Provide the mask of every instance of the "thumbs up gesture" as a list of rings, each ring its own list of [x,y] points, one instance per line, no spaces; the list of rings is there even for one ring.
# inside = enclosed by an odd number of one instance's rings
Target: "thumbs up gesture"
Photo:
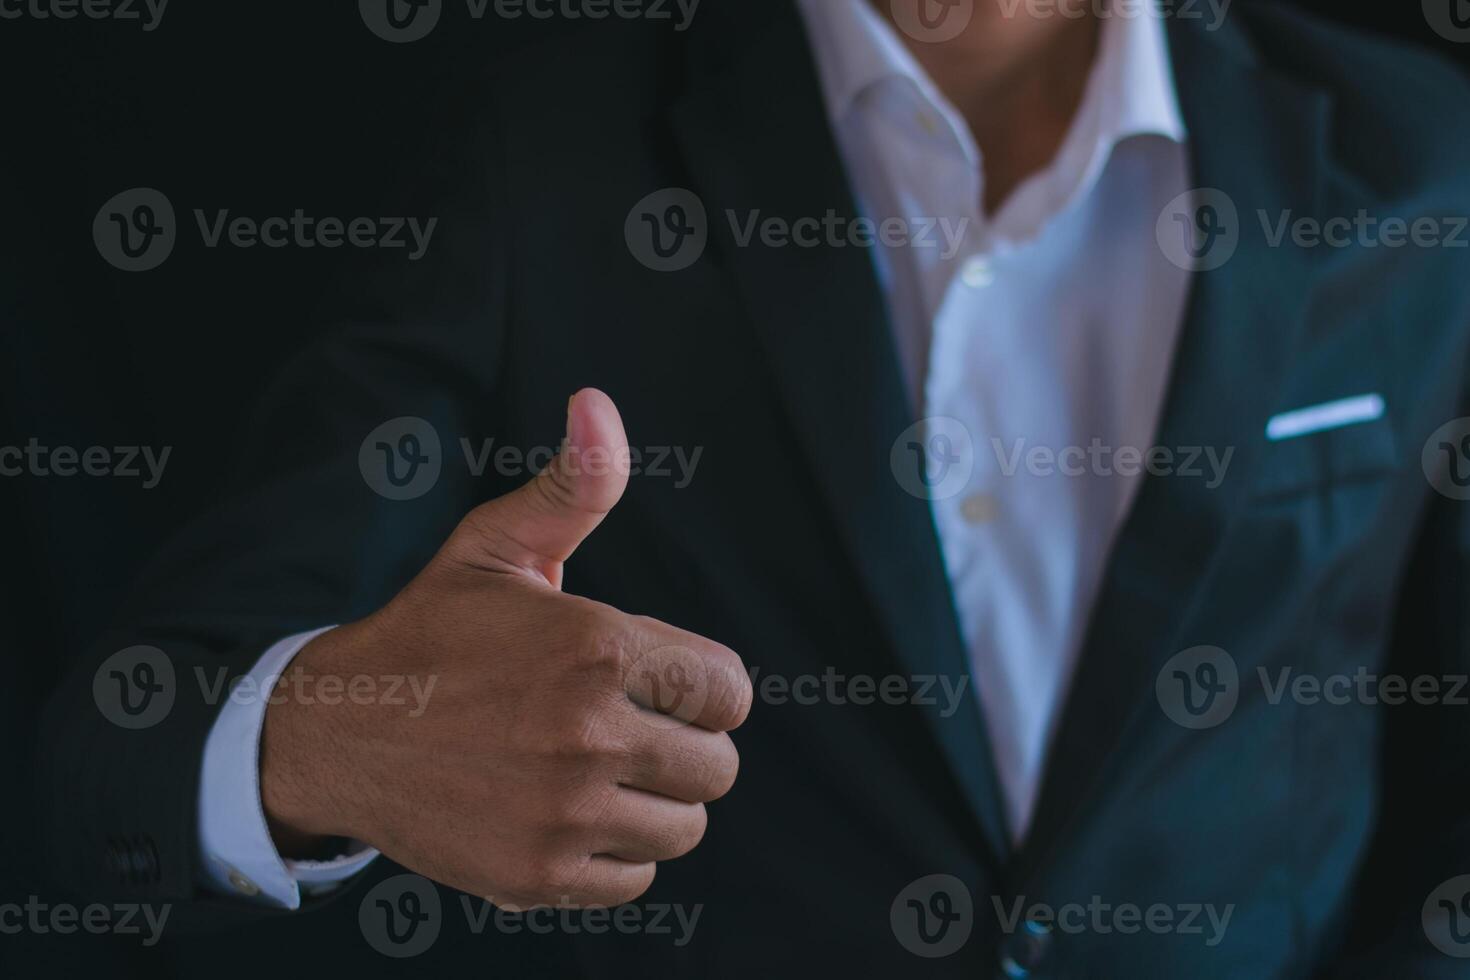
[[[438,678],[425,711],[415,718],[402,705],[300,703],[286,697],[268,708],[262,740],[261,795],[278,848],[297,857],[318,838],[345,837],[367,842],[409,869],[512,910],[544,904],[614,905],[633,900],[649,887],[658,861],[676,858],[696,847],[706,829],[705,803],[726,794],[735,780],[739,759],[727,732],[744,722],[753,695],[738,655],[703,637],[561,591],[563,565],[619,501],[628,481],[628,451],[620,416],[608,396],[586,388],[569,402],[566,444],[552,463],[526,486],[472,510],[427,567],[389,604],[364,620],[324,633],[298,653],[296,663],[315,676],[394,675]]]

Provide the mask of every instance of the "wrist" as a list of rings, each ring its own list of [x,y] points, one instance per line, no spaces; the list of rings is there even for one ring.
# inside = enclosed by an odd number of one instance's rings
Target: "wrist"
[[[269,699],[261,733],[259,769],[261,801],[272,839],[280,855],[298,860],[318,858],[336,839],[354,836],[348,809],[340,804],[344,795],[336,784],[344,769],[341,707],[325,705],[317,698],[294,696],[295,685],[283,684],[278,695]],[[317,636],[298,652],[290,667],[312,677],[333,676],[336,653],[348,638],[348,627],[340,627]]]

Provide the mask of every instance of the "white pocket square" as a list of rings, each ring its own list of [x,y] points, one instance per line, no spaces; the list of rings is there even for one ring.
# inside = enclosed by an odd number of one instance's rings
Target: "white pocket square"
[[[1272,441],[1280,441],[1313,433],[1376,420],[1384,416],[1385,402],[1381,395],[1375,393],[1360,395],[1302,408],[1279,414],[1269,419],[1266,429],[1266,437]]]

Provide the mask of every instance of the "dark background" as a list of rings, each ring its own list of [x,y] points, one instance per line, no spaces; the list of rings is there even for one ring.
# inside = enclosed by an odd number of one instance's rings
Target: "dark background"
[[[126,187],[149,186],[165,191],[185,222],[195,207],[255,216],[288,215],[299,206],[315,216],[414,215],[415,178],[386,164],[425,139],[435,111],[469,74],[463,67],[569,30],[630,30],[628,25],[446,20],[430,38],[411,45],[388,45],[365,30],[352,3],[252,4],[174,0],[157,30],[146,34],[137,22],[0,20],[0,436],[0,445],[172,446],[165,479],[150,491],[131,479],[0,477],[4,587],[0,589],[0,754],[1,759],[0,903],[50,895],[31,866],[29,767],[35,710],[68,661],[101,630],[161,537],[220,493],[244,415],[268,375],[331,319],[334,300],[369,268],[364,252],[204,248],[189,234],[162,268],[131,276],[107,265],[92,246],[90,223],[103,202]],[[0,935],[0,977],[158,975],[153,958],[133,940]],[[1353,14],[1325,0],[1304,0],[1297,5],[1429,48],[1470,66],[1470,46],[1446,42],[1428,28],[1418,2],[1365,5]],[[596,180],[597,160],[586,161],[587,180]]]

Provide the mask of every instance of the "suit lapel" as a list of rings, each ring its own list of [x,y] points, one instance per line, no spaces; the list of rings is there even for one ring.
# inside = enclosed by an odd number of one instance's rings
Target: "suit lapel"
[[[1280,408],[1278,394],[1302,327],[1312,280],[1311,254],[1305,249],[1268,246],[1256,214],[1317,215],[1320,176],[1325,166],[1327,99],[1320,93],[1273,76],[1253,65],[1244,38],[1227,29],[1213,34],[1189,19],[1170,19],[1170,42],[1179,95],[1190,138],[1194,187],[1222,189],[1236,205],[1240,241],[1234,256],[1218,269],[1194,273],[1189,310],[1176,353],[1156,445],[1235,448],[1224,482],[1212,491],[1203,480],[1146,477],[1112,554],[1059,730],[1052,743],[1037,813],[1013,871],[1024,877],[1043,864],[1072,821],[1087,819],[1089,801],[1108,786],[1110,769],[1126,763],[1126,736],[1154,695],[1156,675],[1171,655],[1206,640],[1187,634],[1188,616],[1198,603],[1212,600],[1203,588],[1245,496],[1269,415]]]
[[[1111,556],[1058,733],[1053,740],[1035,819],[1012,870],[1019,877],[1037,869],[1125,758],[1125,737],[1153,696],[1156,673],[1186,638],[1186,624],[1241,503],[1304,318],[1312,275],[1311,252],[1270,247],[1258,227],[1256,213],[1316,215],[1326,151],[1327,100],[1321,93],[1263,71],[1232,23],[1217,33],[1178,17],[1169,23],[1178,92],[1190,134],[1194,187],[1224,190],[1237,209],[1238,250],[1223,267],[1195,275],[1156,444],[1235,449],[1226,480],[1212,490],[1201,480],[1146,478]],[[866,249],[739,246],[725,217],[854,218],[857,212],[825,116],[804,29],[791,4],[780,3],[756,16],[706,17],[689,42],[689,89],[672,111],[676,136],[710,220],[711,247],[726,264],[750,323],[766,347],[792,426],[899,662],[914,675],[971,676],[928,503],[903,492],[888,463],[892,442],[912,421],[881,296]],[[993,857],[1004,860],[1010,851],[993,760],[977,699],[966,698],[961,710],[944,719],[937,705],[925,708],[927,720],[971,807]]]
[[[804,29],[792,4],[781,3],[774,14],[706,18],[690,44],[690,89],[675,108],[672,121],[696,190],[709,214],[711,249],[728,268],[748,320],[767,351],[789,418],[862,584],[903,670],[917,676],[969,677],[968,664],[928,502],[904,493],[889,465],[893,441],[913,422],[869,248],[768,248],[755,241],[740,247],[725,215],[821,219],[830,212],[845,221],[857,215],[837,149],[832,141]],[[1008,846],[991,752],[976,697],[971,696],[948,718],[938,702],[921,708],[974,814],[993,859],[1007,854]]]

